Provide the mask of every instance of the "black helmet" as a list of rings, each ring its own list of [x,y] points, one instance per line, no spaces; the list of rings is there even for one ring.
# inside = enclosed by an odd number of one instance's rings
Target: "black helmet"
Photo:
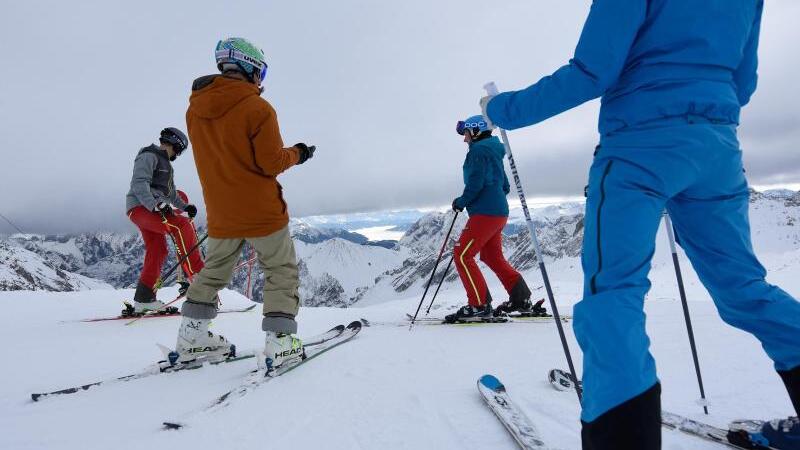
[[[179,155],[188,148],[189,141],[186,135],[179,129],[173,127],[169,127],[162,130],[159,139],[161,143],[167,143],[171,144],[176,154]]]

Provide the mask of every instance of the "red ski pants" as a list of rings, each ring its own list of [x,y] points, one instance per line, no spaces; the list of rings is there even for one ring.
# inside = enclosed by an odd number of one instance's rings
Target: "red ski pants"
[[[161,214],[150,211],[142,206],[138,206],[128,211],[129,218],[139,229],[142,235],[145,247],[145,254],[143,266],[139,281],[146,286],[155,287],[160,277],[162,267],[168,255],[165,236],[169,233],[172,237],[175,244],[178,258],[182,258],[191,249],[195,246],[197,239],[194,229],[189,219],[183,215],[167,214],[162,218]],[[189,281],[194,274],[200,271],[204,266],[200,252],[197,248],[181,265]]]
[[[502,231],[507,222],[507,217],[502,216],[472,215],[469,219],[454,250],[454,257],[459,275],[467,293],[468,301],[471,306],[481,306],[485,304],[488,296],[488,289],[485,280],[474,259],[476,255],[480,253],[480,258],[497,276],[508,293],[520,278],[520,273],[512,267],[505,258],[502,252]]]

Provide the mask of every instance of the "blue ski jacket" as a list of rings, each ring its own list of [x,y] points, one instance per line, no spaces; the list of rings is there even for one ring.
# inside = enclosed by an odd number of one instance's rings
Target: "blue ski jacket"
[[[738,124],[740,108],[747,103],[756,88],[757,51],[763,0],[594,0],[573,57],[569,63],[526,89],[499,94],[488,103],[486,113],[494,124],[506,129],[514,129],[535,124],[602,95],[599,130],[602,136],[629,127],[656,125],[665,119],[699,116],[713,123]]]
[[[458,207],[466,207],[470,216],[477,215],[508,216],[509,212],[508,204],[506,197],[510,190],[509,182],[504,169],[503,160],[505,156],[505,148],[496,135],[470,144],[468,152],[463,165],[463,172],[465,187],[462,195],[454,201]]]

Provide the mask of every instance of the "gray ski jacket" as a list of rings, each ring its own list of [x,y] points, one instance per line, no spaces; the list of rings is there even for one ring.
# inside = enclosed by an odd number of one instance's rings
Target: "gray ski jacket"
[[[149,146],[141,149],[135,158],[133,172],[129,190],[126,197],[126,212],[135,207],[141,205],[152,212],[159,202],[166,202],[181,210],[187,206],[179,197],[175,188],[173,178],[173,169],[165,152],[158,146],[152,144]]]

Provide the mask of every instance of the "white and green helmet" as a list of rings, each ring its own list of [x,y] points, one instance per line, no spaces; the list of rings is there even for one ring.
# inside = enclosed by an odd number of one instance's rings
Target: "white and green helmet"
[[[267,69],[267,64],[262,50],[246,39],[237,37],[232,37],[218,41],[215,51],[215,58],[219,70],[222,71],[225,64],[235,64],[242,72],[251,77],[257,74],[261,74],[259,80],[263,81],[266,75]]]

